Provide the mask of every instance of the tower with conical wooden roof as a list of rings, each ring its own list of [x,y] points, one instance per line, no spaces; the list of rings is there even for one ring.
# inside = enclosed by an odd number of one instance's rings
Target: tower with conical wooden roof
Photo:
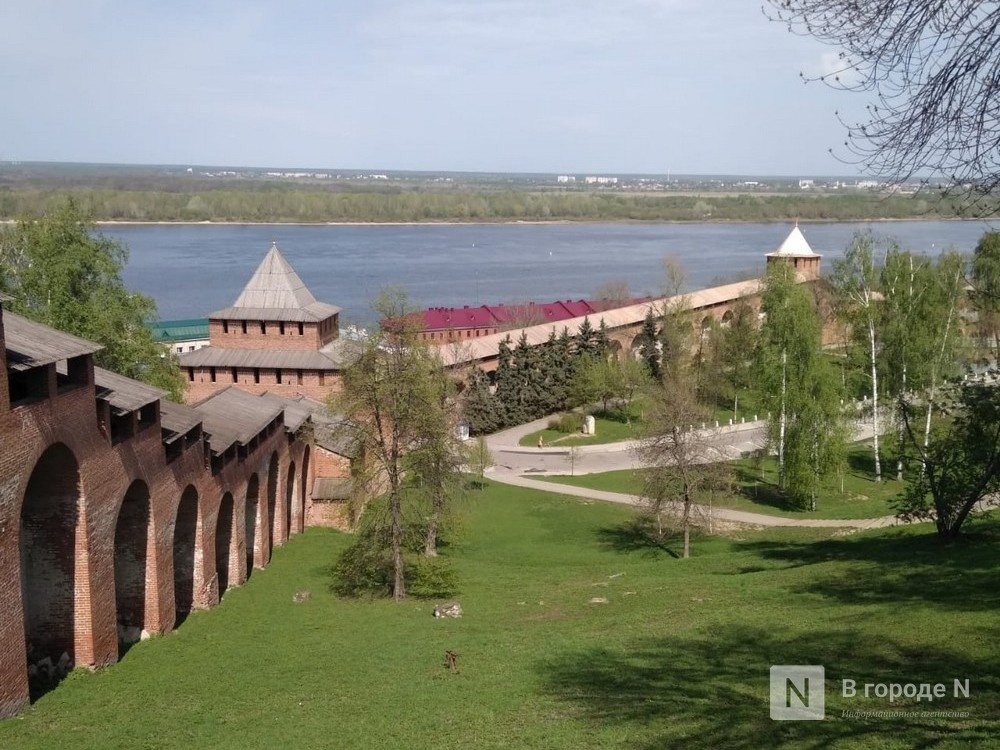
[[[799,228],[797,221],[790,233],[778,248],[766,256],[768,264],[779,262],[788,263],[793,266],[803,279],[810,280],[819,278],[820,274],[821,255],[814,252]]]
[[[271,392],[286,396],[304,395],[322,399],[339,385],[339,373],[353,358],[353,344],[339,338],[339,306],[317,301],[274,243],[233,304],[209,314],[209,346],[181,355],[180,363],[188,379],[187,401],[193,402],[224,388],[234,386],[255,393]]]

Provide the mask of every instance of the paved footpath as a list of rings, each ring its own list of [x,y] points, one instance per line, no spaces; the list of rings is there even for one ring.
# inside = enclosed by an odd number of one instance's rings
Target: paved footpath
[[[523,436],[545,428],[549,421],[547,417],[488,436],[487,442],[497,464],[490,473],[492,479],[506,484],[577,497],[636,506],[642,505],[642,499],[635,495],[597,490],[532,479],[525,475],[577,475],[638,468],[635,451],[636,441],[631,441],[578,447],[573,453],[566,447],[522,447],[517,444]],[[863,519],[800,519],[722,508],[711,508],[711,515],[715,519],[737,523],[771,527],[784,526],[823,528],[844,528],[865,529],[891,526],[900,523],[894,516]],[[707,429],[714,449],[725,459],[738,458],[742,453],[762,447],[764,439],[764,422],[757,422]],[[871,428],[859,430],[858,439],[867,438]],[[709,513],[708,507],[699,507],[699,513]]]

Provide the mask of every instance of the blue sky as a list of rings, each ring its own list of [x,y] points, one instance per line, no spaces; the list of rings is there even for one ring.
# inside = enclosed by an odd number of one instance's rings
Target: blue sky
[[[0,121],[0,159],[383,169],[616,173],[647,172],[801,175],[855,174],[827,152],[842,145],[845,134],[836,117],[860,113],[864,97],[800,81],[798,73],[817,74],[834,64],[835,52],[765,19],[756,0],[284,0],[280,2],[228,1],[7,0],[0,12],[0,92],[6,105]]]

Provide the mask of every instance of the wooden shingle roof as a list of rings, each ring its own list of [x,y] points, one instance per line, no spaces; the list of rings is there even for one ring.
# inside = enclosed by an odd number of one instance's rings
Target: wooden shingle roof
[[[136,411],[149,404],[162,399],[167,395],[165,391],[131,379],[103,368],[95,367],[95,382],[97,398],[108,402],[113,409],[121,413]]]
[[[28,370],[79,356],[93,353],[104,347],[100,345],[57,330],[12,313],[5,313],[3,319],[8,368],[17,371]]]
[[[209,443],[213,452],[222,453],[235,442],[246,445],[277,417],[283,413],[283,407],[240,390],[230,387],[194,405],[194,410],[201,415],[204,431],[209,435]]]
[[[315,322],[326,319],[340,312],[340,308],[326,303],[318,302],[282,254],[274,242],[269,251],[232,306],[211,313],[209,317],[215,319]]]

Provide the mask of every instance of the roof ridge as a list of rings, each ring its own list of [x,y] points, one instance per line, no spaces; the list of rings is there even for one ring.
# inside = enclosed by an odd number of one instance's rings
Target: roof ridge
[[[303,309],[318,302],[279,249],[275,241],[232,306],[241,308]]]

